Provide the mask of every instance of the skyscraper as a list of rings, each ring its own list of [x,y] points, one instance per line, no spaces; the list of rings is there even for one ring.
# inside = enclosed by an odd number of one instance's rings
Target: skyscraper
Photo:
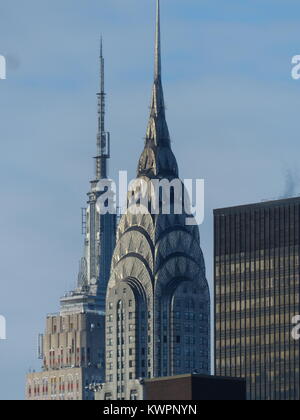
[[[105,192],[99,188],[99,181],[108,178],[108,162],[110,158],[110,133],[105,131],[105,101],[104,78],[104,62],[102,40],[101,38],[100,59],[100,91],[97,95],[98,99],[98,122],[97,145],[97,154],[95,158],[95,179],[91,181],[91,188],[88,194],[88,208],[83,210],[83,232],[85,233],[84,256],[81,261],[78,286],[91,292],[97,297],[97,304],[102,312],[105,312],[105,302],[107,286],[110,274],[111,260],[115,244],[116,220],[116,214],[100,214],[96,204],[99,196]]]
[[[106,382],[102,387],[103,399],[138,399],[137,379],[176,375],[191,372],[210,373],[210,301],[208,284],[205,275],[205,265],[201,249],[198,225],[186,225],[187,214],[174,214],[174,199],[171,198],[171,214],[163,214],[160,200],[160,212],[154,215],[148,208],[144,214],[134,214],[129,209],[120,222],[117,233],[117,242],[112,261],[112,268],[108,288],[106,304]],[[144,149],[138,164],[137,180],[144,180],[150,190],[154,180],[178,181],[178,166],[171,148],[171,142],[165,116],[165,109],[161,73],[160,4],[157,0],[156,36],[155,47],[155,71],[150,114]],[[134,192],[139,193],[138,186]]]
[[[292,334],[294,317],[300,314],[299,258],[300,254],[300,198],[282,200],[216,210],[214,211],[215,270],[215,371],[217,375],[240,377],[246,378],[248,399],[267,400],[299,400],[300,396],[299,358],[300,342],[295,340]]]
[[[110,141],[109,134],[105,130],[104,60],[101,39],[100,68],[100,91],[97,95],[98,99],[98,116],[97,155],[95,159],[95,177],[91,184],[91,188],[88,194],[88,206],[83,213],[83,231],[85,235],[84,248],[84,255],[81,260],[77,288],[62,298],[60,313],[47,316],[45,333],[39,337],[39,356],[43,361],[42,372],[36,373],[31,373],[27,376],[26,391],[26,398],[30,400],[49,399],[91,399],[94,395],[86,389],[90,383],[104,381],[105,356],[105,298],[110,269],[112,255],[115,243],[116,221],[116,215],[112,214],[101,215],[96,205],[97,199],[103,192],[99,186],[99,180],[107,178],[108,171],[107,164],[110,157]]]

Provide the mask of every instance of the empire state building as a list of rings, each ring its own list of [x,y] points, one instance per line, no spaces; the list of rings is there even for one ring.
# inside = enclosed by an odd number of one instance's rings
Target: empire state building
[[[59,312],[47,316],[45,333],[39,336],[39,357],[43,362],[41,372],[35,372],[27,374],[26,389],[26,400],[83,400],[94,399],[94,394],[87,389],[92,382],[104,381],[105,367],[105,300],[107,285],[109,278],[112,254],[115,246],[116,214],[101,214],[97,208],[97,201],[100,195],[104,193],[99,187],[99,181],[107,179],[108,175],[108,163],[110,156],[110,137],[105,128],[104,59],[101,39],[100,64],[100,90],[97,95],[98,103],[97,153],[95,159],[95,174],[88,193],[88,206],[83,211],[84,254],[81,260],[77,287],[61,299]]]

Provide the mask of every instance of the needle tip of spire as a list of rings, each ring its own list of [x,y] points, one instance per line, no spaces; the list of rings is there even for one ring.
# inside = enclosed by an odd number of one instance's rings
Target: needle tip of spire
[[[160,23],[160,0],[157,0],[156,15],[156,31],[155,52],[155,77],[156,79],[160,77],[161,73],[161,44]]]
[[[100,38],[100,58],[103,58],[103,38],[101,33]]]

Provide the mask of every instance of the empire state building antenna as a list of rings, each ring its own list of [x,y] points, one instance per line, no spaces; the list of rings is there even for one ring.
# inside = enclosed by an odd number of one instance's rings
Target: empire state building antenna
[[[97,95],[98,101],[98,121],[97,144],[97,156],[95,157],[96,163],[96,180],[104,179],[107,178],[107,161],[110,157],[110,133],[105,131],[105,70],[103,52],[103,42],[101,36],[100,45],[100,91]]]

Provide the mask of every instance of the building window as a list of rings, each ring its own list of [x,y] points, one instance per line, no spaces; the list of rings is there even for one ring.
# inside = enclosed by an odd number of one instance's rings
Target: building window
[[[175,366],[179,368],[180,366],[181,368],[181,361],[178,359],[176,359],[175,364]]]
[[[137,400],[138,398],[138,394],[136,390],[132,390],[130,394],[130,400]]]

